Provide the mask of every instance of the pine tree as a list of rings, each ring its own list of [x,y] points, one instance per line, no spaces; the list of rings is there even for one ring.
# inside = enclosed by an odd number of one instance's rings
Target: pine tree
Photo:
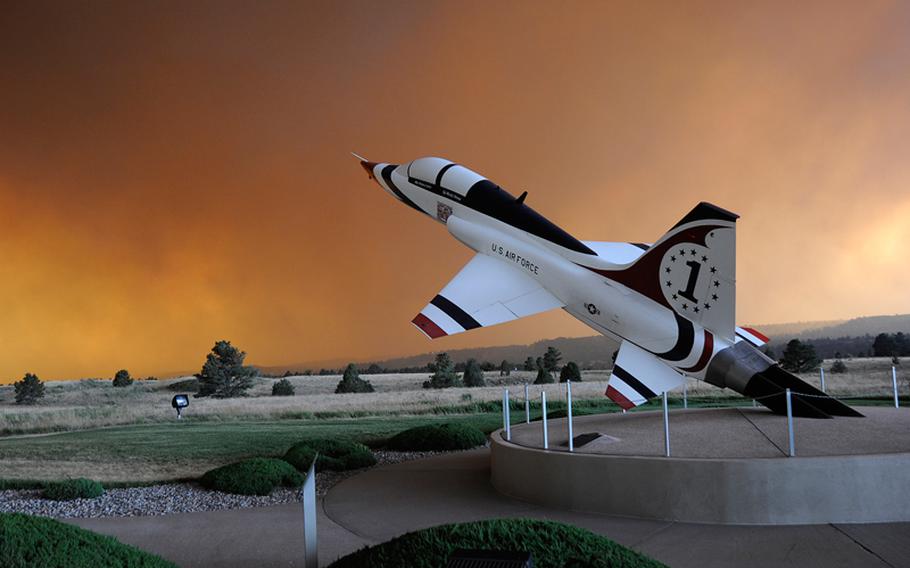
[[[27,372],[22,379],[14,383],[15,399],[16,404],[23,405],[28,405],[37,404],[38,400],[44,397],[45,393],[45,387],[43,382],[35,375]]]
[[[530,355],[524,363],[523,367],[524,371],[532,371],[536,370],[537,366],[534,359]]]
[[[780,366],[785,370],[796,373],[809,372],[817,370],[822,361],[817,357],[814,346],[809,343],[803,343],[796,338],[787,343],[780,362]]]
[[[561,352],[557,349],[549,345],[543,357],[543,366],[548,372],[553,373],[557,370],[559,363],[562,359]]]
[[[510,376],[511,372],[511,367],[507,360],[503,360],[500,365],[500,376]]]
[[[582,379],[580,370],[578,366],[574,361],[569,361],[566,365],[562,367],[560,374],[560,382],[564,383],[568,381],[576,382],[580,382]]]
[[[112,385],[115,387],[123,387],[131,385],[134,382],[129,373],[126,369],[122,369],[117,371],[112,381]]]
[[[358,371],[354,363],[349,363],[345,369],[341,380],[336,387],[336,394],[343,393],[364,393],[375,392],[371,382],[360,378]]]
[[[475,359],[469,359],[466,364],[465,370],[463,376],[463,382],[465,387],[480,387],[485,386],[484,373],[481,367]]]
[[[243,365],[246,353],[231,345],[230,341],[223,340],[216,342],[205,362],[200,373],[196,375],[199,382],[199,390],[196,396],[200,397],[211,396],[217,398],[227,398],[241,396],[252,386],[254,377],[258,374],[256,368]]]
[[[455,367],[447,353],[443,352],[436,355],[435,362],[429,366],[433,373],[428,380],[423,383],[423,388],[445,388],[463,386],[455,371]]]

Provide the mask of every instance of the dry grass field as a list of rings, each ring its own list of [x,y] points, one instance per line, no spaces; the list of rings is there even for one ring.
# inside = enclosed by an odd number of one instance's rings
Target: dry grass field
[[[524,385],[533,378],[531,373],[519,372],[501,379],[497,373],[487,373],[487,387],[437,390],[423,390],[424,373],[363,376],[372,382],[377,392],[369,394],[333,394],[339,376],[302,376],[289,378],[296,388],[296,396],[271,397],[271,386],[277,379],[259,379],[247,397],[225,400],[192,398],[184,420],[176,420],[170,401],[175,392],[167,387],[182,379],[133,383],[130,387],[113,388],[110,381],[49,382],[43,403],[28,408],[14,405],[12,387],[0,387],[0,481],[14,479],[41,480],[85,476],[108,482],[145,482],[198,476],[211,467],[252,456],[280,456],[292,443],[306,437],[348,438],[366,441],[384,439],[404,429],[427,423],[464,422],[490,432],[502,424],[498,403],[507,385],[515,401],[523,399]],[[828,391],[839,396],[891,396],[890,359],[865,359],[847,361],[848,373],[827,376]],[[600,412],[616,410],[603,396],[609,371],[584,372],[584,382],[572,384],[575,400],[601,403],[593,410]],[[690,380],[688,392],[695,406],[749,404],[740,395]],[[530,386],[530,397],[537,402],[543,388],[556,407],[565,398],[564,385]],[[903,395],[910,393],[910,372],[898,372]],[[802,378],[818,385],[817,374]],[[513,420],[523,420],[522,412],[513,412]],[[533,416],[539,415],[539,408],[532,408]]]
[[[334,394],[335,387],[340,379],[338,375],[288,377],[296,392],[295,396],[271,397],[271,386],[277,379],[259,378],[246,397],[231,399],[193,398],[184,415],[190,420],[221,421],[338,418],[372,416],[397,416],[470,412],[472,404],[501,400],[503,387],[509,387],[513,399],[524,398],[523,386],[533,380],[533,373],[518,371],[507,377],[500,377],[498,372],[486,372],[487,386],[479,388],[423,389],[422,384],[427,377],[426,373],[362,375],[374,385],[376,392],[367,394]],[[176,392],[167,387],[188,377],[156,381],[138,381],[129,387],[113,388],[110,381],[91,380],[47,382],[45,398],[36,406],[15,406],[12,386],[0,387],[0,435],[22,434],[77,430],[118,425],[169,422],[176,418],[169,402]],[[826,375],[828,390],[837,396],[888,396],[891,392],[890,360],[885,358],[847,360],[848,373]],[[583,382],[573,385],[573,398],[602,400],[610,371],[584,371]],[[705,396],[738,400],[740,396],[731,391],[718,389],[705,383],[689,380],[688,391],[691,396]],[[543,388],[551,401],[565,400],[564,385],[554,384],[543,387],[531,385],[531,397],[538,401]],[[898,367],[901,393],[910,391],[910,369],[905,372]],[[818,386],[818,374],[802,375],[802,379]],[[825,361],[824,368],[830,368],[832,361]]]

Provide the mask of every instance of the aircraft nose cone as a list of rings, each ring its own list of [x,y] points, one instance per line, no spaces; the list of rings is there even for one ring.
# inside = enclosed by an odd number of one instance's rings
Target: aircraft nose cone
[[[365,160],[361,160],[361,165],[368,174],[370,179],[375,179],[374,172],[375,166],[376,168],[377,163]]]

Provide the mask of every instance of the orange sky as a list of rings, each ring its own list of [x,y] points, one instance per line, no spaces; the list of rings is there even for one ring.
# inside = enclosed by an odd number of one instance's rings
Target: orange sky
[[[363,359],[469,346],[503,344],[591,332],[560,311],[431,343],[408,322],[472,255],[440,226],[394,201],[368,179],[347,152],[354,150],[378,161],[402,162],[425,155],[446,156],[482,173],[516,194],[528,190],[528,203],[580,239],[653,241],[701,199],[741,213],[739,228],[738,321],[775,322],[910,312],[910,267],[905,253],[910,231],[910,7],[886,2],[753,3],[457,2],[46,2],[4,2],[0,28],[0,381],[12,381],[29,371],[46,378],[110,376],[122,366],[139,375],[198,368],[215,339],[229,338],[261,365],[342,358]]]

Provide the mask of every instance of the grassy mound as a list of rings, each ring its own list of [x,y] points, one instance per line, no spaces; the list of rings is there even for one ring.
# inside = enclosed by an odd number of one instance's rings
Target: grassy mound
[[[247,495],[268,495],[278,486],[297,487],[303,484],[304,478],[293,466],[283,460],[270,458],[254,458],[220,467],[206,472],[200,480],[204,487],[228,493]]]
[[[6,568],[65,567],[87,567],[100,568],[129,566],[136,568],[177,568],[174,564],[130,546],[125,545],[113,538],[101,535],[48,518],[16,514],[0,514],[0,565]]]
[[[388,445],[392,450],[407,451],[446,451],[468,449],[486,444],[486,436],[481,430],[468,424],[453,424],[432,425],[422,426],[403,431],[390,439]]]
[[[359,550],[330,564],[331,568],[352,568],[366,566],[373,568],[435,568],[446,565],[447,559],[457,548],[532,552],[534,568],[660,568],[662,564],[592,532],[561,523],[523,519],[500,519],[439,526],[410,533],[381,544]]]
[[[291,447],[282,458],[300,471],[308,470],[317,452],[319,456],[316,466],[317,471],[333,470],[340,471],[369,467],[376,464],[376,460],[369,448],[360,443],[344,440],[306,440],[298,443]]]
[[[60,501],[66,500],[95,498],[101,496],[104,492],[104,488],[99,482],[83,478],[79,478],[53,482],[49,482],[43,485],[42,498]]]

